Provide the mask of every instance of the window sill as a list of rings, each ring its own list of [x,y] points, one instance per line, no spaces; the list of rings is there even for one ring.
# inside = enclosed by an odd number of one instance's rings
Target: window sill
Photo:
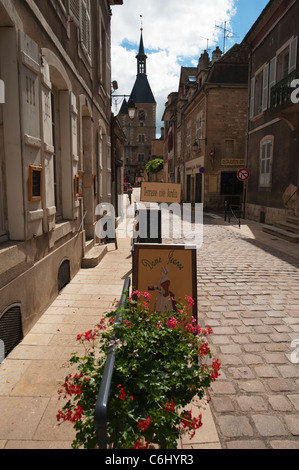
[[[272,185],[267,186],[263,186],[259,185],[258,190],[260,192],[271,192],[272,190]]]
[[[8,242],[8,236],[6,232],[4,232],[0,231],[0,245],[4,243]]]
[[[251,118],[250,117],[250,122],[255,122],[259,120],[263,116],[265,112],[260,112],[260,113],[256,115]]]

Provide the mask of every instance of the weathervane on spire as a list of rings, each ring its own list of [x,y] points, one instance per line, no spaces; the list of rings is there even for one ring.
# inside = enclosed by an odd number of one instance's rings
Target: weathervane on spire
[[[141,21],[141,31],[143,31],[143,15],[140,15]]]

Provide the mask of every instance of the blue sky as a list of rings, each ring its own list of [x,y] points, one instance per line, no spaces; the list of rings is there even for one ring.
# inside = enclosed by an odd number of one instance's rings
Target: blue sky
[[[191,0],[187,3],[180,0],[124,0],[123,6],[112,7],[112,80],[117,80],[119,87],[117,94],[130,94],[136,78],[136,55],[139,46],[141,22],[142,20],[144,44],[148,57],[147,64],[147,73],[152,90],[157,102],[157,135],[162,125],[161,120],[168,95],[178,89],[181,66],[197,66],[198,60],[202,52],[209,46],[210,55],[217,45],[223,51],[224,37],[223,25],[227,27],[226,51],[236,43],[241,42],[268,3],[268,0]],[[114,98],[113,103],[113,110],[116,115],[123,100]]]
[[[237,12],[235,16],[232,20],[232,27],[236,35],[240,38],[238,41],[242,40],[255,22],[261,13],[268,3],[268,0],[239,0],[237,3]]]

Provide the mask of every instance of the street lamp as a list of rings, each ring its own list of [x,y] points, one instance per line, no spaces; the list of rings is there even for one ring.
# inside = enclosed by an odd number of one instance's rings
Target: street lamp
[[[194,143],[193,148],[194,152],[199,151],[200,149],[200,142],[203,141],[204,141],[206,144],[207,140],[206,138],[202,138],[200,139],[196,139]]]
[[[132,98],[131,97],[127,103],[127,105],[128,113],[131,120],[133,120],[135,116],[136,111],[136,107],[134,102]],[[123,98],[125,99],[131,95],[116,95],[112,93],[112,98]],[[117,105],[117,101],[116,99],[116,103]]]
[[[131,98],[128,102],[127,106],[128,110],[128,113],[131,120],[133,120],[135,118],[136,108],[134,101]]]

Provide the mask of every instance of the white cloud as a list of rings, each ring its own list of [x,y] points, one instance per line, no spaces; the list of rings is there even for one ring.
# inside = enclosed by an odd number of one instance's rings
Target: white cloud
[[[207,48],[207,39],[209,39],[209,47],[213,50],[216,45],[223,46],[223,32],[214,25],[222,24],[226,21],[229,28],[231,19],[235,13],[235,0],[191,0],[187,2],[180,0],[124,0],[124,5],[113,7],[112,26],[112,79],[118,81],[119,89],[116,94],[130,94],[136,78],[137,68],[136,56],[139,46],[141,18],[142,14],[144,46],[148,57],[147,64],[148,79],[157,103],[157,135],[160,130],[161,120],[168,94],[178,90],[179,79],[181,66],[196,66],[201,53]]]

